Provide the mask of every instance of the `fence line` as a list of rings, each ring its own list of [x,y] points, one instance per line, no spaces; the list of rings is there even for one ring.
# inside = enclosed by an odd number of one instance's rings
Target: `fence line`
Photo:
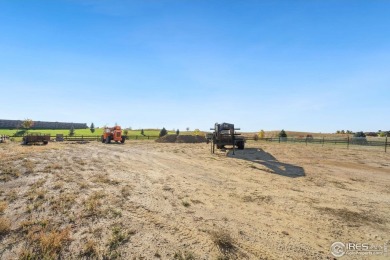
[[[344,145],[349,149],[350,145],[359,146],[367,146],[384,147],[385,152],[387,152],[387,147],[390,146],[387,135],[383,141],[379,140],[368,140],[363,137],[332,138],[324,138],[326,137],[318,138],[308,137],[304,138],[296,137],[280,137],[262,138],[248,137],[248,136],[244,138],[247,140],[274,142],[282,143],[286,142],[295,143],[305,143],[306,145],[309,143],[325,145],[325,144]],[[63,138],[64,141],[100,141],[102,136],[94,135],[73,135],[75,136],[64,135]],[[159,138],[159,136],[139,135],[131,136],[126,136],[126,140],[154,140]],[[2,140],[7,138],[9,140],[13,140],[16,138],[23,138],[23,136],[14,135],[12,136],[2,136]],[[58,136],[54,135],[50,135],[50,139],[54,139]]]
[[[63,135],[62,137],[63,141],[100,141],[101,139],[101,135],[77,135],[71,136],[67,135]],[[125,136],[126,138],[126,140],[153,140],[159,138],[159,136],[155,136],[143,135],[145,136],[140,135],[136,135],[134,136]],[[7,138],[12,139],[16,139],[14,138],[20,139],[24,137],[22,136],[14,135]],[[56,139],[57,137],[57,135],[50,135],[50,139]]]
[[[284,143],[282,142],[299,143],[304,143],[307,145],[308,143],[319,144],[323,146],[326,144],[342,145],[346,145],[349,150],[350,145],[357,146],[365,146],[384,147],[385,152],[387,152],[387,147],[390,146],[387,136],[384,140],[368,140],[364,137],[330,138],[324,138],[326,137],[319,138],[305,137],[307,138],[287,137],[276,137],[266,138],[244,137],[248,140],[260,141],[273,142]]]

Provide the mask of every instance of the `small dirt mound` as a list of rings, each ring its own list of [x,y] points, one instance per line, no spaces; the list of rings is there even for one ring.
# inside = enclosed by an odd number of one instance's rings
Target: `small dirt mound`
[[[178,135],[166,135],[156,140],[156,142],[165,143],[201,143],[206,142],[206,138],[203,136],[182,135],[176,136]]]
[[[156,142],[165,143],[175,143],[177,138],[177,135],[166,135],[162,137],[161,137],[156,140]]]
[[[200,136],[184,135],[178,135],[176,141],[178,143],[201,143],[206,142],[206,138],[204,136]]]

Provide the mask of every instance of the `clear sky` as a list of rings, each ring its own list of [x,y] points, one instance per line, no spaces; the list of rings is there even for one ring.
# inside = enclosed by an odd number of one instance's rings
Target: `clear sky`
[[[230,1],[190,0],[170,1],[158,0],[130,1],[34,0],[0,0],[0,119],[21,119],[30,118],[41,121],[94,122],[96,126],[119,124],[124,127],[182,129],[187,127],[206,130],[216,122],[233,122],[244,131],[273,130],[279,129],[324,132],[340,130],[367,131],[390,130],[390,1],[327,0],[285,1]]]

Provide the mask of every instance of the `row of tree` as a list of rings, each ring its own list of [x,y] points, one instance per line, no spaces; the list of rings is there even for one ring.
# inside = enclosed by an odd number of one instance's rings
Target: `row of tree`
[[[380,130],[376,132],[365,132],[359,131],[361,132],[355,132],[355,133],[349,130],[343,131],[345,130],[338,130],[337,129],[336,134],[353,134],[355,138],[356,137],[363,137],[362,134],[363,132],[364,136],[364,137],[369,136],[377,137],[378,136],[382,137],[389,136],[390,136],[390,131],[382,131]]]

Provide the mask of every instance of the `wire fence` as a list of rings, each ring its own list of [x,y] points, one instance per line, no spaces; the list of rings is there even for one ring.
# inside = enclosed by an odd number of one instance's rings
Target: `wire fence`
[[[303,143],[307,145],[310,144],[319,144],[323,146],[327,144],[340,145],[344,145],[348,148],[351,146],[361,146],[382,147],[386,153],[390,144],[387,136],[383,138],[369,139],[365,137],[356,137],[336,138],[324,137],[320,138],[306,137],[278,137],[264,138],[246,137],[246,140],[263,141],[270,142],[287,143]]]
[[[359,146],[382,147],[386,153],[390,144],[387,136],[383,138],[368,139],[365,137],[354,137],[338,138],[324,137],[320,138],[306,137],[281,137],[261,138],[246,136],[245,139],[247,140],[260,141],[270,142],[287,143],[303,143],[307,145],[310,144],[318,144],[323,146],[328,144],[337,145],[343,145],[348,148],[351,146]],[[50,140],[63,141],[101,141],[101,136],[93,135],[73,135],[75,136],[64,135],[59,139],[59,135],[50,135]],[[130,136],[126,136],[126,140],[154,140],[159,138],[159,136],[143,135],[132,135]],[[13,135],[15,136],[8,136],[2,135],[0,138],[0,142],[8,140],[15,141],[21,141],[24,136]]]
[[[99,135],[72,135],[74,136],[66,135],[59,135],[61,136],[55,135],[50,135],[50,140],[55,141],[53,140],[60,141],[71,141],[69,142],[76,141],[101,141],[101,136]],[[154,140],[159,138],[159,136],[143,135],[132,135],[130,136],[125,136],[127,141],[128,140]],[[9,136],[5,136],[5,135],[0,138],[1,139],[15,141],[21,141],[23,138],[23,136],[17,135]]]

